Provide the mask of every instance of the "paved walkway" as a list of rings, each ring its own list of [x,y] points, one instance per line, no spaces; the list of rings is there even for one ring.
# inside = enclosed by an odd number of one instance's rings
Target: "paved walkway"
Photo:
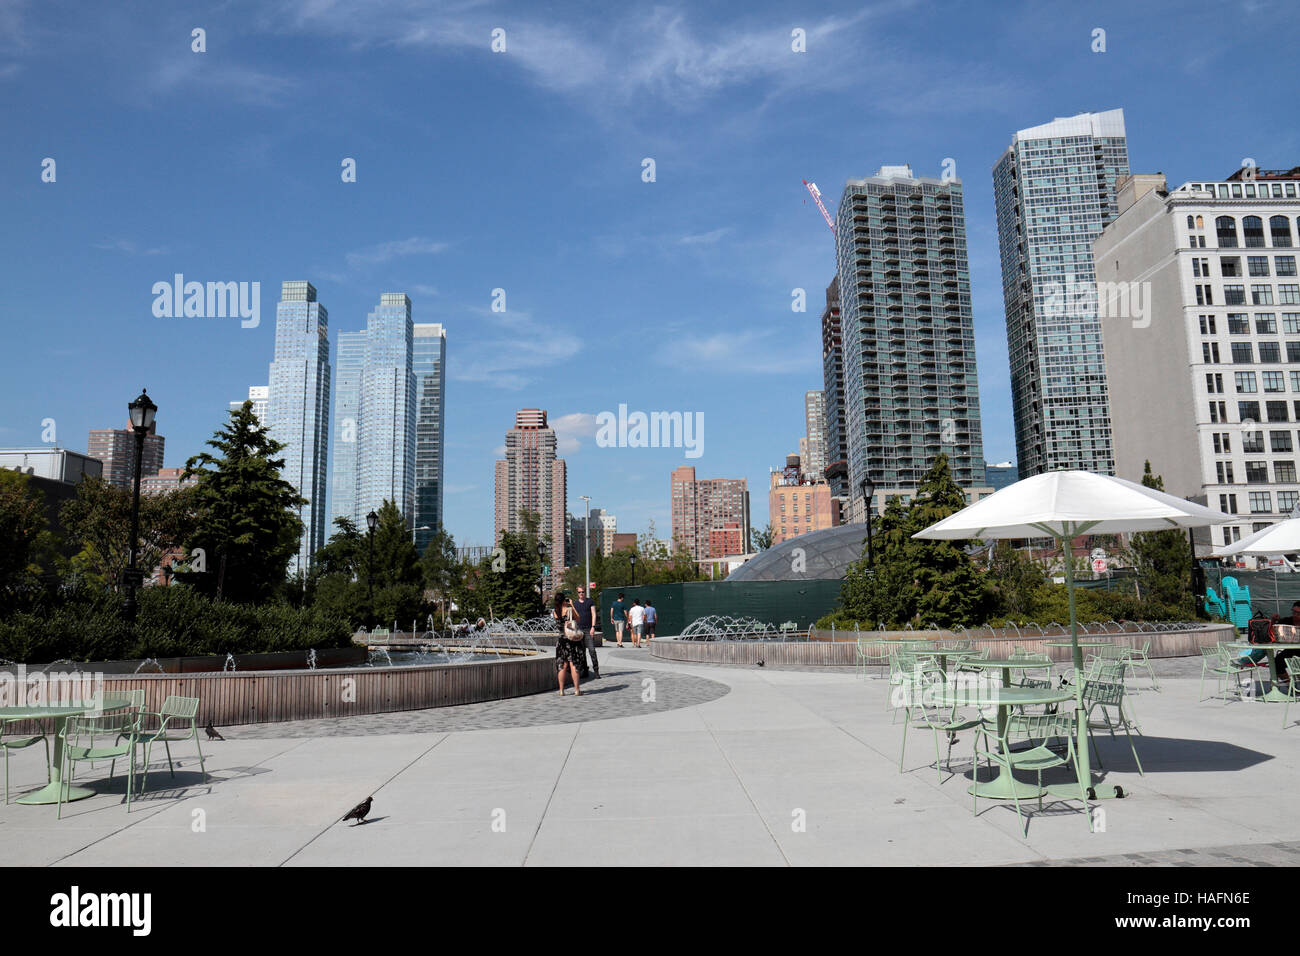
[[[179,745],[174,780],[157,750],[148,793],[127,815],[121,778],[108,783],[106,765],[79,775],[102,792],[68,807],[59,822],[52,807],[0,806],[0,841],[9,864],[352,865],[503,864],[1031,864],[1051,861],[1151,865],[1293,862],[1300,839],[1300,817],[1258,809],[1286,807],[1300,788],[1300,708],[1292,708],[1293,726],[1283,731],[1280,707],[1255,703],[1196,703],[1197,680],[1175,676],[1134,702],[1146,736],[1137,741],[1147,775],[1139,776],[1123,740],[1100,739],[1108,783],[1121,783],[1129,798],[1100,803],[1099,832],[1092,835],[1077,802],[1048,801],[1042,813],[1032,806],[1029,836],[1022,835],[1012,806],[982,801],[975,817],[967,793],[971,739],[964,733],[954,752],[954,776],[930,768],[933,741],[913,731],[902,774],[897,771],[901,730],[886,707],[886,682],[856,679],[851,673],[694,666],[654,661],[647,652],[604,650],[601,658],[608,675],[581,698],[546,695],[476,706],[477,724],[465,709],[364,718],[350,730],[340,721],[230,728],[227,741],[204,744],[213,781],[204,782],[190,749]],[[13,757],[13,788],[34,788],[45,775],[40,755],[28,750]],[[353,827],[337,822],[348,808],[373,793],[372,823]],[[654,699],[641,699],[645,680],[653,679]]]

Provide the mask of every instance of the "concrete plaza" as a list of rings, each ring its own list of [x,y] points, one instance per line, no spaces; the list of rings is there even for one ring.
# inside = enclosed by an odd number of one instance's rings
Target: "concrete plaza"
[[[982,800],[974,817],[968,792],[972,737],[964,732],[953,752],[954,776],[936,774],[929,732],[910,731],[905,774],[897,772],[902,725],[893,721],[884,680],[856,678],[850,669],[738,668],[658,663],[645,651],[603,649],[603,679],[586,683],[582,698],[547,695],[406,714],[223,728],[227,741],[203,743],[212,782],[203,782],[191,745],[178,745],[175,780],[156,747],[146,794],[126,813],[123,776],[107,782],[108,765],[97,765],[76,778],[101,793],[63,808],[11,805],[0,808],[0,833],[9,865],[614,865],[1027,864],[1091,862],[1124,865],[1299,864],[1300,815],[1284,812],[1300,785],[1300,707],[1291,708],[1292,727],[1283,730],[1281,704],[1196,702],[1199,662],[1162,662],[1162,692],[1138,675],[1134,708],[1146,735],[1135,738],[1146,776],[1139,776],[1124,738],[1098,735],[1108,783],[1120,783],[1130,797],[1101,802],[1103,831],[1092,834],[1077,800],[1025,806],[1032,817],[1026,839],[1011,805]],[[12,755],[11,786],[22,791],[45,782],[40,747]],[[373,810],[364,826],[338,823],[346,810],[373,793]]]

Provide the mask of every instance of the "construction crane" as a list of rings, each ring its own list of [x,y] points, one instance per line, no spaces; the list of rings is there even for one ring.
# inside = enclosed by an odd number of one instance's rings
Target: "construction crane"
[[[801,180],[810,193],[833,235],[837,234],[834,222],[828,212],[822,200],[821,195],[815,183],[812,183],[806,180]]]

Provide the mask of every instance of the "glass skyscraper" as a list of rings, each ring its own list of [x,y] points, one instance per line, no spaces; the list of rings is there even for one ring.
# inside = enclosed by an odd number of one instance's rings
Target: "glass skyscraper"
[[[984,462],[961,180],[914,177],[909,166],[884,166],[874,176],[847,182],[837,213],[836,243],[842,329],[844,434],[849,495],[855,520],[862,520],[860,484],[869,475],[878,489],[917,486],[940,452],[948,455],[954,479],[965,489],[984,483]]]
[[[340,334],[340,364],[336,424],[341,453],[336,455],[333,478],[333,514],[349,516],[359,530],[366,530],[366,513],[379,510],[385,500],[393,501],[411,528],[415,502],[416,418],[416,381],[413,368],[413,326],[410,300],[404,293],[383,293],[378,307],[368,315],[367,328],[361,332]]]
[[[413,367],[416,389],[415,452],[415,501],[414,512],[415,542],[421,555],[443,521],[446,332],[442,325],[417,323],[413,328]]]
[[[1104,356],[1096,303],[1092,243],[1117,212],[1117,180],[1130,174],[1123,113],[1119,109],[1096,113],[1086,113],[1017,132],[993,170],[1019,473],[1022,479],[1045,471],[1079,469],[1108,474],[1114,473]]]
[[[266,427],[271,437],[284,444],[282,478],[294,486],[307,501],[299,510],[304,529],[298,553],[290,564],[289,572],[309,570],[315,553],[325,542],[330,384],[329,346],[327,310],[316,300],[316,289],[307,281],[283,281],[281,299],[277,306],[275,356],[270,368]]]

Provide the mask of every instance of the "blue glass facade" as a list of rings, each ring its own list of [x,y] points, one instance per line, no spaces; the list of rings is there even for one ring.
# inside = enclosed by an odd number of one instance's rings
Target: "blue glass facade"
[[[277,308],[275,355],[270,367],[267,427],[271,437],[284,444],[282,478],[294,486],[307,501],[298,511],[304,527],[299,549],[289,568],[290,573],[309,570],[316,551],[324,545],[326,526],[326,501],[330,399],[330,372],[327,310],[316,301],[316,289],[307,281],[285,281]]]
[[[415,453],[415,498],[414,511],[415,543],[421,555],[443,521],[446,333],[441,324],[414,324],[413,366],[416,390]]]

